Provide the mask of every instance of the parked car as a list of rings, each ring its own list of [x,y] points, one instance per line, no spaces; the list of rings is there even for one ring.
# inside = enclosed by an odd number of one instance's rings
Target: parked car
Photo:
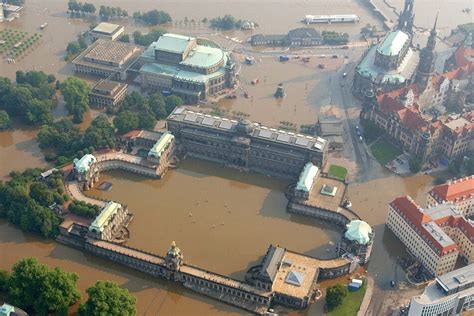
[[[344,78],[348,77],[347,76],[347,74],[345,71],[342,76]]]
[[[363,142],[363,137],[361,136],[359,136],[359,142],[363,143],[361,142]]]

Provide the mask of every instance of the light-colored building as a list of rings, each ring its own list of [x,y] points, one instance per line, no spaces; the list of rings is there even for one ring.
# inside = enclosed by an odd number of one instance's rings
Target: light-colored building
[[[89,95],[89,101],[90,105],[100,108],[106,108],[110,106],[116,109],[120,103],[124,100],[127,92],[128,85],[124,83],[121,83],[109,80],[101,79],[94,85]]]
[[[166,165],[170,159],[174,149],[175,137],[169,132],[164,132],[159,139],[148,152],[148,160],[159,164],[159,167],[166,167]]]
[[[94,238],[102,240],[106,240],[110,241],[113,240],[122,228],[128,217],[128,208],[118,203],[111,201],[109,201],[104,207],[89,227],[89,235]]]
[[[303,169],[300,175],[299,179],[295,188],[295,196],[304,199],[308,199],[310,193],[313,188],[316,181],[315,181],[319,174],[319,168],[310,162],[308,162]]]
[[[19,308],[9,304],[5,303],[1,306],[0,307],[0,316],[28,316],[28,314],[26,312]]]
[[[474,258],[474,223],[468,220],[462,216],[453,204],[442,204],[423,209],[419,206],[408,196],[397,198],[389,204],[389,213],[387,221],[387,225],[392,231],[418,260],[429,273],[435,276],[442,275],[453,270],[459,254],[470,264]]]
[[[120,25],[103,22],[101,22],[92,30],[90,32],[91,37],[93,41],[95,41],[99,39],[114,40],[121,36],[124,32],[124,27]]]
[[[428,192],[428,200],[427,202],[428,206],[449,202],[453,203],[463,216],[469,216],[474,215],[474,175],[472,175],[467,177],[455,180],[451,180],[446,183],[436,186]]]
[[[23,8],[23,6],[14,5],[10,4],[4,3],[5,1],[1,0],[0,3],[0,23],[6,21],[12,21],[16,18],[19,18],[20,14],[20,12]]]
[[[205,98],[221,93],[224,89],[233,87],[235,83],[235,65],[229,53],[216,45],[210,46],[209,41],[201,45],[199,39],[191,37],[168,33],[163,35],[155,42],[150,45],[140,57],[140,81],[142,87],[155,90],[168,91],[179,96],[188,103],[196,103]]]
[[[76,57],[72,62],[76,73],[90,76],[101,77],[111,79],[125,80],[127,77],[127,72],[143,51],[143,47],[128,43],[99,39],[92,44]]]
[[[468,311],[474,309],[474,264],[469,265],[450,272],[438,277],[426,287],[422,295],[412,298],[410,303],[408,316],[456,316]]]

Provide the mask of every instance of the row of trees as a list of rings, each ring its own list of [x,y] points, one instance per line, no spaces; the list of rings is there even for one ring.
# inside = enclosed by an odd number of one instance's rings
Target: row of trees
[[[16,75],[16,85],[7,78],[0,77],[0,110],[6,111],[8,115],[17,117],[24,122],[28,124],[44,124],[52,121],[52,115],[53,97],[55,93],[55,88],[53,84],[57,79],[52,75],[47,75],[41,71],[32,71],[25,73],[19,70]]]
[[[10,118],[7,112],[3,110],[0,110],[0,130],[7,129],[10,127],[11,121],[10,123]]]
[[[171,16],[166,12],[164,11],[159,11],[155,9],[155,10],[150,11],[143,13],[139,11],[133,13],[133,17],[135,21],[140,22],[146,25],[152,25],[150,26],[164,24],[172,22]]]
[[[99,15],[102,20],[107,20],[117,18],[125,18],[129,16],[128,12],[126,10],[122,9],[119,7],[115,7],[105,6],[101,5],[99,9]]]
[[[0,269],[0,293],[5,294],[8,302],[23,309],[31,314],[40,315],[67,315],[70,306],[76,303],[81,297],[77,288],[78,274],[66,272],[60,268],[49,269],[46,265],[42,264],[35,258],[25,258],[14,264],[11,273]],[[78,312],[79,316],[117,315],[132,316],[136,314],[136,298],[130,295],[128,290],[120,288],[117,284],[107,281],[97,281],[95,285],[87,289],[88,300],[79,306]]]
[[[0,218],[4,218],[11,223],[17,225],[24,231],[38,233],[45,237],[54,237],[58,232],[58,227],[60,220],[53,211],[49,208],[53,203],[62,204],[69,198],[64,193],[64,185],[62,181],[62,177],[60,173],[55,173],[46,181],[39,180],[41,171],[40,169],[28,169],[21,173],[14,172],[10,173],[11,179],[5,183],[0,182]]]
[[[70,0],[68,3],[68,11],[70,11],[72,16],[73,15],[77,13],[85,15],[86,14],[93,14],[96,12],[96,8],[93,3],[82,2],[78,2],[75,0]]]
[[[119,133],[125,133],[131,130],[139,128],[144,129],[152,129],[156,122],[156,120],[164,119],[178,106],[184,104],[181,98],[173,95],[165,97],[160,93],[156,93],[146,97],[136,92],[132,92],[131,94],[127,95],[124,101],[119,108],[116,116],[114,119],[114,124]]]
[[[224,15],[223,17],[219,17],[211,19],[209,22],[210,27],[214,29],[225,30],[239,29],[242,25],[242,20],[238,20],[231,15]]]

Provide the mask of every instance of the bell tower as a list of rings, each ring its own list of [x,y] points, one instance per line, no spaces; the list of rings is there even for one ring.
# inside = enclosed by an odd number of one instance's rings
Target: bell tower
[[[438,13],[437,15],[434,24],[429,36],[426,47],[421,50],[420,56],[420,60],[417,71],[415,79],[415,83],[417,84],[421,92],[425,90],[428,84],[429,79],[433,75],[434,71],[435,52],[436,40],[437,33],[436,29],[438,17]]]

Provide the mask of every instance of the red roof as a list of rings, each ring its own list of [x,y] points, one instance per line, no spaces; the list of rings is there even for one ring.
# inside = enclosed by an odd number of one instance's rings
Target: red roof
[[[427,126],[427,122],[423,119],[417,110],[413,108],[404,108],[397,112],[401,122],[401,123],[409,129],[413,131],[420,129]]]
[[[428,193],[431,195],[439,202],[446,201],[450,201],[455,202],[456,199],[469,197],[470,195],[474,195],[474,176],[470,176],[458,180],[454,180],[441,185],[436,186]]]
[[[454,54],[456,66],[461,67],[468,65],[470,65],[469,66],[473,64],[474,54],[474,49],[470,47],[465,47],[465,45],[461,46],[456,50]]]
[[[396,112],[404,108],[404,105],[398,100],[387,95],[382,95],[377,97],[377,102],[379,106],[379,109],[385,114],[389,114],[393,112]]]
[[[431,217],[424,213],[420,207],[408,196],[402,196],[404,197],[399,197],[390,203],[390,206],[398,212],[403,214],[411,224],[415,226],[418,230],[420,235],[431,241],[431,243],[438,251],[439,256],[443,256],[452,250],[458,249],[456,244],[452,244],[448,246],[444,246],[434,237],[429,233],[423,225],[424,224],[432,221]]]

